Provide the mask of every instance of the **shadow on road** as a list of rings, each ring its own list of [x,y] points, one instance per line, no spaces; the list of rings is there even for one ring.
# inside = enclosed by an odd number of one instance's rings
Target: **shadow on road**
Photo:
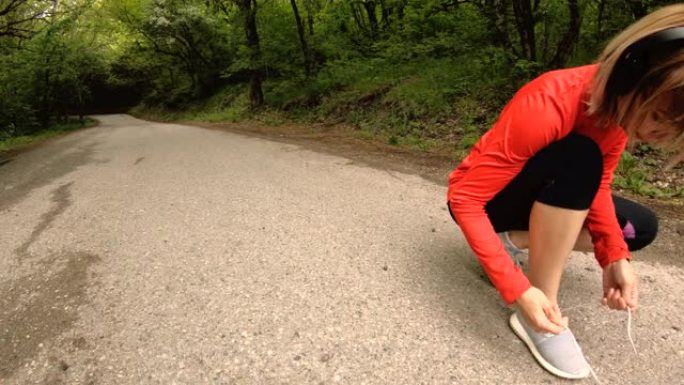
[[[78,316],[77,311],[79,306],[86,301],[86,290],[88,286],[88,268],[101,259],[96,255],[75,251],[69,251],[49,256],[39,263],[40,267],[34,269],[35,273],[19,278],[0,287],[0,293],[5,293],[0,299],[0,360],[0,379],[9,377],[28,360],[36,355],[44,341],[60,335],[71,328]]]

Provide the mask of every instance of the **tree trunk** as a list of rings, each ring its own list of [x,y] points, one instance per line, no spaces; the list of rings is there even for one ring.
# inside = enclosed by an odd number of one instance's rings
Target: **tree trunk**
[[[484,0],[480,9],[480,10],[487,21],[487,28],[491,35],[492,43],[498,47],[503,47],[512,51],[511,43],[508,34],[507,0]]]
[[[240,0],[238,4],[244,16],[245,30],[247,41],[247,45],[250,52],[250,70],[251,74],[250,85],[250,107],[255,108],[260,107],[264,101],[262,86],[261,60],[260,44],[256,20],[257,8],[257,4],[256,0]]]
[[[536,49],[535,26],[535,21],[530,0],[513,0],[513,8],[516,21],[516,25],[520,39],[520,43],[522,52],[524,58],[531,61],[536,61],[537,57]]]
[[[48,127],[50,123],[51,111],[51,101],[50,97],[51,93],[50,86],[50,77],[49,62],[48,58],[47,63],[48,65],[44,71],[43,76],[43,94],[41,100],[41,105],[40,118],[41,128],[44,129]]]
[[[550,64],[553,68],[561,68],[566,64],[578,40],[579,36],[581,23],[579,9],[577,0],[568,0],[569,20],[569,26],[559,44],[555,55]]]
[[[42,79],[43,86],[39,118],[41,126],[40,129],[46,129],[50,124],[53,110],[53,106],[51,80],[52,82],[51,72],[52,52],[48,52],[47,42],[44,43],[42,54],[45,55],[44,62],[44,67]]]
[[[310,58],[309,51],[306,39],[304,26],[301,19],[298,9],[297,5],[296,0],[290,0],[293,11],[295,18],[301,47],[304,61],[304,68],[305,74],[307,78],[310,76],[311,72]]]
[[[393,12],[393,8],[386,5],[384,0],[380,0],[381,14],[381,25],[382,23],[384,29],[387,30],[391,29],[391,17]]]
[[[405,14],[405,8],[407,4],[407,0],[379,0],[379,3],[381,11],[381,18],[380,23],[383,27],[383,29],[388,30],[396,29],[401,30],[403,29],[403,21]]]
[[[407,2],[403,1],[398,4],[396,11],[397,18],[398,22],[398,28],[401,30],[405,29],[404,28],[404,20],[406,3]]]
[[[361,14],[360,15],[359,9],[356,3],[350,3],[350,6],[352,11],[352,15],[357,25],[362,32],[367,33],[367,29]]]
[[[314,11],[311,6],[306,0],[305,2],[305,7],[307,14],[308,28],[309,36],[313,38],[315,30],[314,27]]]
[[[369,0],[365,0],[362,4],[366,11],[371,31],[374,34],[376,34],[378,30],[378,21],[376,13],[376,5],[375,1]]]

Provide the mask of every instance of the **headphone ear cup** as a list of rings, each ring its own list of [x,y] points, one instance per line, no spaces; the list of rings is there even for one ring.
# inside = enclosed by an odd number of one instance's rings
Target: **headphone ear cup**
[[[684,27],[675,27],[660,31],[639,40],[628,47],[620,58],[616,63],[607,83],[606,88],[606,93],[616,96],[624,95],[633,90],[648,70],[649,65],[649,55],[654,52],[665,50],[679,46],[684,46]]]
[[[646,66],[644,58],[639,55],[628,55],[618,62],[613,71],[610,77],[608,88],[611,92],[617,95],[624,95],[634,88],[643,75]]]

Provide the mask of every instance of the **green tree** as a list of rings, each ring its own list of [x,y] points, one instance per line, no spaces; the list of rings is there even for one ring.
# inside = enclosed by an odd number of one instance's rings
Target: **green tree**
[[[31,37],[40,22],[48,20],[52,14],[56,12],[59,2],[56,0],[0,0],[0,38],[4,37],[27,38]]]
[[[29,133],[48,126],[55,120],[64,120],[70,115],[77,114],[83,116],[85,106],[90,97],[89,84],[95,76],[102,75],[105,71],[101,53],[95,45],[95,41],[87,23],[82,22],[81,18],[93,4],[89,1],[63,3],[51,2],[49,8],[45,8],[46,2],[36,1],[34,2],[22,2],[22,6],[35,12],[41,10],[40,27],[30,31],[30,34],[15,36],[6,35],[3,41],[14,48],[2,51],[0,65],[0,111],[0,129],[5,136]]]
[[[257,0],[211,0],[211,4],[217,9],[221,10],[228,21],[235,20],[233,10],[233,6],[237,7],[246,39],[246,48],[244,58],[246,63],[243,67],[249,74],[249,96],[250,104],[252,108],[260,107],[264,102],[264,97],[262,85],[263,79],[263,72],[260,38],[257,22],[258,5]]]

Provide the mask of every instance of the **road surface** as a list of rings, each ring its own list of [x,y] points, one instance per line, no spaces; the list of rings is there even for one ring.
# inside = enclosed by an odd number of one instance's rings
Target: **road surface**
[[[316,152],[293,144],[281,143],[222,131],[141,121],[125,115],[99,116],[100,126],[67,135],[24,153],[0,168],[0,269],[0,384],[545,384],[562,382],[541,369],[507,326],[508,309],[484,278],[476,261],[444,207],[446,188],[417,176],[364,166],[347,158]],[[600,307],[600,272],[591,255],[574,254],[563,282],[561,305],[592,366],[604,384],[684,384],[684,272],[680,265],[635,260],[641,279],[642,304],[632,323],[639,356],[633,354],[627,338],[626,313],[612,312]]]

